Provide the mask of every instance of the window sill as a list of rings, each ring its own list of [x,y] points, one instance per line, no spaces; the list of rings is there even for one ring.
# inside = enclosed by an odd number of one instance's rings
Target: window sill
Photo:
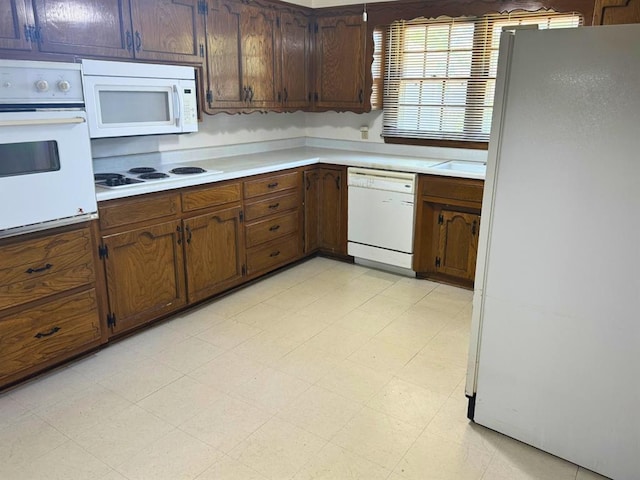
[[[472,149],[481,150],[488,150],[488,142],[476,142],[453,140],[422,139],[396,137],[383,137],[385,143],[394,144],[414,145],[439,147]]]

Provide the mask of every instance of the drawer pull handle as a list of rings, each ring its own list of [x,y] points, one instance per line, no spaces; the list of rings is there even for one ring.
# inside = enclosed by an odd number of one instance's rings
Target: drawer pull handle
[[[269,228],[270,231],[277,231],[280,227],[280,225],[274,225]]]
[[[279,208],[279,201],[278,203],[272,204],[267,207],[270,209],[275,209]]]
[[[272,182],[274,183],[270,183],[266,186],[271,189],[276,187],[278,186],[278,182]]]
[[[270,257],[277,257],[280,253],[279,249],[278,251],[272,252],[270,255]]]
[[[48,263],[43,266],[44,267],[36,268],[30,268],[25,272],[28,274],[38,273],[41,272],[51,269],[53,266],[53,265]]]
[[[33,337],[39,339],[41,338],[50,336],[60,331],[60,327],[54,326],[50,331],[45,333],[41,332],[38,333]]]

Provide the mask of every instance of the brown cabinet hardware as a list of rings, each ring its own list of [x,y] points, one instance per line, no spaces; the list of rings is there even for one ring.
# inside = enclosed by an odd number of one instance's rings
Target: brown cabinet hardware
[[[271,257],[275,257],[279,256],[281,252],[278,250],[276,251],[271,253],[270,256]]]
[[[270,189],[276,188],[278,186],[278,182],[273,182],[271,183],[270,183],[266,186]]]
[[[43,266],[44,267],[34,268],[30,268],[26,270],[26,273],[28,274],[39,273],[50,269],[54,266],[52,264],[48,263]]]
[[[277,231],[280,227],[280,225],[274,225],[269,228],[270,231]]]
[[[186,225],[185,229],[187,233],[187,238],[186,240],[187,244],[190,244],[192,239],[192,232],[190,227],[188,226],[190,225]]]
[[[272,204],[271,204],[267,207],[270,209],[277,209],[280,205],[279,201],[278,203]]]
[[[135,32],[136,46],[136,52],[140,52],[142,44],[141,36],[139,32],[137,31]]]

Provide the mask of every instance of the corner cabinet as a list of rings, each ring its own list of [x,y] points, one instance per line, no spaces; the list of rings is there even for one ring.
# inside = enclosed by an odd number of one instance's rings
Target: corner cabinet
[[[596,0],[594,7],[594,12],[593,25],[608,25],[619,24],[640,23],[640,0]]]
[[[315,31],[315,90],[313,94],[314,108],[322,110],[345,110],[361,112],[366,110],[365,74],[366,26],[361,15],[338,16],[317,17]]]
[[[347,198],[346,167],[334,166],[322,166],[306,169],[304,173],[305,236],[305,253],[310,253],[318,251],[324,254],[343,258],[347,257]]]
[[[417,201],[414,263],[413,267],[419,277],[433,279],[468,287],[472,287],[474,282],[483,189],[483,180],[421,175],[419,179],[419,192]]]
[[[95,224],[84,224],[0,240],[0,348],[0,387],[5,386],[98,346],[106,341],[106,332],[100,317],[93,251],[95,247]]]
[[[29,28],[30,25],[34,25],[33,16],[33,11],[31,7],[31,2],[27,0],[0,0],[0,8],[3,13],[0,17],[0,50],[9,50],[18,53],[27,53],[32,51],[34,44],[30,39],[31,35]]]

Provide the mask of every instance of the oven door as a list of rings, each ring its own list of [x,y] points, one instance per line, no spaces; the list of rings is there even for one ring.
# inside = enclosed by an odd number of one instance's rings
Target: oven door
[[[0,218],[0,237],[85,220],[96,216],[97,208],[93,178],[91,151],[85,113],[78,111],[0,112],[0,203],[2,211]]]

